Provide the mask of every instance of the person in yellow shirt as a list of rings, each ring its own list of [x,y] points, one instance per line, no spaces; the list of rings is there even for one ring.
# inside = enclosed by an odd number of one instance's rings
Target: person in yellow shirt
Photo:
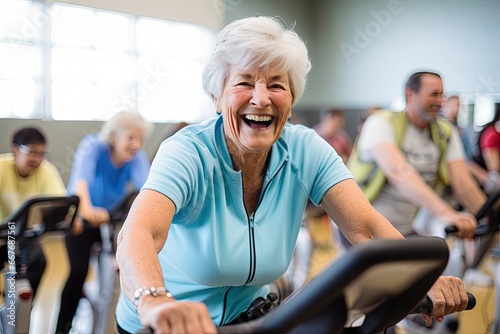
[[[45,137],[40,130],[34,127],[25,127],[16,131],[13,136],[11,153],[0,154],[0,221],[3,222],[29,198],[40,196],[62,196],[66,195],[65,185],[56,167],[45,159],[47,152],[47,143]],[[20,242],[20,253],[27,265],[27,276],[32,287],[34,297],[46,266],[45,256],[38,240],[27,239]],[[3,244],[0,248],[0,260],[3,264],[7,259],[7,248]]]

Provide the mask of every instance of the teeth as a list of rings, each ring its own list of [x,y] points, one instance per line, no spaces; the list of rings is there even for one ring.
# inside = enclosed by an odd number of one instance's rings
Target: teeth
[[[264,122],[269,121],[273,118],[271,116],[267,115],[245,115],[245,118],[249,120],[259,122]]]

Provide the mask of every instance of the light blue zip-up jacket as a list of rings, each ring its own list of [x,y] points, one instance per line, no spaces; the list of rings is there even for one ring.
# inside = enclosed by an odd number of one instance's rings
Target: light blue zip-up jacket
[[[219,326],[231,321],[248,308],[249,304],[259,296],[265,297],[269,291],[268,284],[282,276],[289,265],[304,211],[309,199],[315,204],[319,204],[325,193],[335,184],[352,176],[332,147],[311,129],[303,126],[287,124],[281,136],[273,146],[257,209],[248,217],[243,200],[243,188],[241,172],[234,170],[224,137],[222,117],[199,124],[187,127],[163,142],[153,162],[149,177],[143,188],[158,191],[172,200],[176,206],[176,211],[165,246],[159,254],[166,286],[175,299],[205,302],[215,325]],[[132,304],[121,294],[117,309],[117,320],[122,329],[133,332],[142,327]]]

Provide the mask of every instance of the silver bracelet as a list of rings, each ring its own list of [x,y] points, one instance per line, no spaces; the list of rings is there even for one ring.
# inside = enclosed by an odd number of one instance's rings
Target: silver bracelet
[[[136,289],[134,293],[134,299],[133,303],[136,308],[138,306],[140,298],[145,295],[150,295],[154,297],[163,296],[167,297],[168,298],[172,298],[172,294],[164,287],[141,287],[137,289]]]

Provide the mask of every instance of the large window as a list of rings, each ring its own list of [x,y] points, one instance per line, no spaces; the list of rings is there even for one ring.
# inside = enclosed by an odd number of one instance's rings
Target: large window
[[[43,50],[44,20],[45,16],[43,6],[35,4],[30,1],[0,1],[0,117],[17,117],[21,118],[42,117],[44,105],[43,96]]]
[[[9,66],[0,66],[0,117],[39,118],[62,120],[104,120],[121,110],[137,110],[148,120],[156,122],[197,122],[213,114],[214,107],[202,89],[201,80],[202,67],[213,47],[216,34],[207,28],[188,24],[128,15],[53,2],[14,0],[2,0],[0,4],[0,53],[3,63]]]
[[[214,107],[208,96],[203,92],[201,78],[202,68],[212,49],[215,38],[214,34],[207,30],[201,30],[197,27],[184,24],[163,21],[146,18],[140,18],[137,22],[138,79],[137,96],[138,107],[145,117],[165,121],[171,120],[192,122],[196,119],[201,119],[214,115]]]

